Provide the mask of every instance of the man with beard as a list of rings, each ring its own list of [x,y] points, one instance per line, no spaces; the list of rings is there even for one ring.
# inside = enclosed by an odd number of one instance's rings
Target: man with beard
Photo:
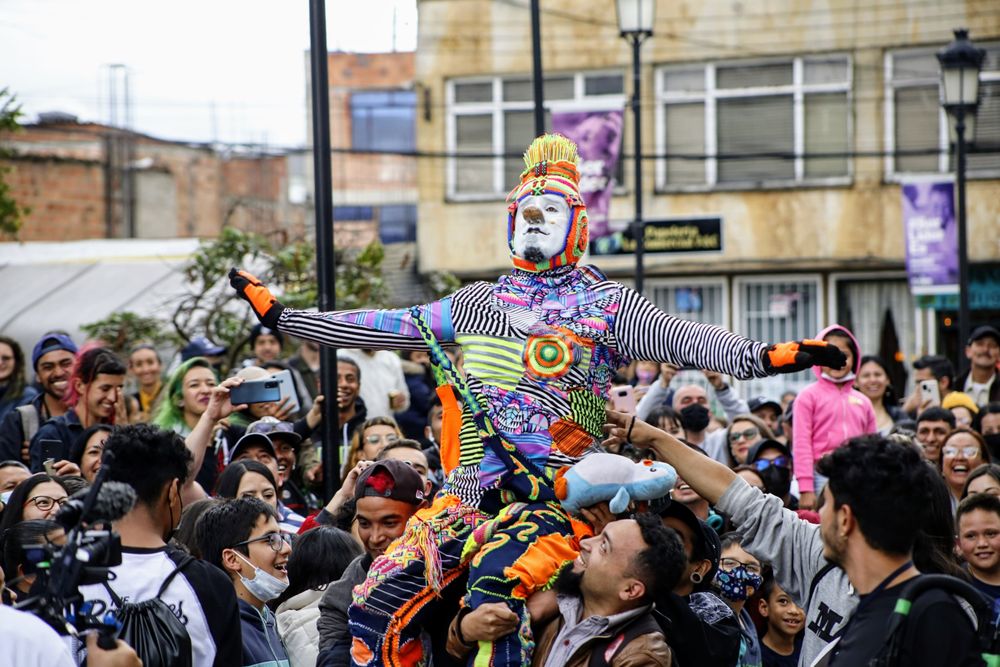
[[[773,562],[777,583],[808,610],[801,664],[809,665],[822,655],[830,665],[865,665],[884,650],[886,625],[904,585],[922,574],[914,565],[914,546],[929,520],[928,499],[935,495],[938,472],[926,464],[915,447],[876,435],[857,436],[821,459],[817,470],[830,479],[824,489],[819,528],[796,518],[778,499],[754,489],[727,468],[694,453],[670,435],[623,414],[609,411],[610,438],[621,438],[628,434],[635,445],[652,447],[660,459],[674,466],[697,492],[729,514],[736,528],[743,534],[745,549],[759,559]],[[902,631],[900,664],[927,667],[945,665],[981,665],[973,625],[957,601],[942,589],[930,589],[914,600]]]
[[[616,369],[636,359],[707,368],[745,379],[802,370],[814,364],[842,366],[845,358],[834,346],[811,340],[767,346],[707,324],[677,319],[661,311],[633,289],[610,280],[594,267],[576,265],[588,248],[587,213],[580,191],[576,145],[558,134],[536,138],[525,154],[525,168],[507,209],[507,238],[514,270],[494,283],[476,282],[430,304],[401,310],[316,313],[284,307],[256,277],[233,268],[229,282],[266,327],[339,348],[429,349],[446,415],[457,417],[442,450],[459,451],[458,465],[451,470],[442,492],[385,558],[382,569],[367,581],[350,612],[357,661],[374,666],[421,660],[420,626],[436,614],[440,589],[470,567],[472,550],[463,548],[468,537],[486,521],[495,519],[470,572],[468,603],[473,609],[485,602],[506,602],[528,627],[525,599],[576,555],[569,518],[557,501],[553,487],[555,471],[599,449],[603,412]],[[479,662],[508,667],[531,661],[526,629],[480,649]],[[443,348],[463,350],[465,376],[457,372]],[[532,569],[521,577],[508,564],[520,560]],[[526,528],[537,536],[530,543],[515,539]],[[410,603],[401,605],[395,590],[411,591]],[[462,409],[445,384],[452,384],[461,398]]]
[[[28,450],[29,443],[41,425],[50,419],[65,414],[68,406],[63,402],[69,383],[77,348],[68,335],[53,332],[43,335],[33,348],[32,361],[36,376],[36,384],[43,391],[28,403],[13,410],[0,423],[0,460],[19,460],[26,464],[30,461]]]
[[[626,665],[671,666],[671,651],[652,615],[652,601],[668,594],[683,574],[687,561],[680,537],[654,514],[639,514],[634,518],[609,522],[599,534],[581,541],[579,557],[561,572],[555,582],[559,614],[537,623],[537,641],[531,665],[535,667],[582,667],[595,663],[591,655],[601,655],[604,664],[614,667]],[[492,603],[457,617],[450,628],[449,648],[454,651],[458,645],[469,646],[470,636],[479,637],[479,622],[496,615],[514,629],[518,618],[500,603]]]

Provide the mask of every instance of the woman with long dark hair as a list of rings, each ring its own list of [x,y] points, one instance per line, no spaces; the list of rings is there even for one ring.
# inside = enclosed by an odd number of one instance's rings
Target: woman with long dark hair
[[[27,402],[39,393],[27,383],[25,369],[25,359],[23,351],[18,342],[8,336],[0,336],[0,422],[12,410],[17,406]]]
[[[319,603],[328,584],[339,580],[347,566],[362,553],[361,547],[349,533],[334,527],[321,525],[304,533],[295,540],[294,548],[287,564],[287,571],[290,584],[283,594],[275,600],[278,631],[286,648],[292,665],[315,665],[317,659],[319,643],[317,623],[320,614]]]
[[[863,355],[855,383],[855,387],[871,401],[876,417],[876,424],[879,434],[887,435],[895,423],[907,416],[898,405],[898,401],[891,383],[888,368],[884,360],[878,355]]]

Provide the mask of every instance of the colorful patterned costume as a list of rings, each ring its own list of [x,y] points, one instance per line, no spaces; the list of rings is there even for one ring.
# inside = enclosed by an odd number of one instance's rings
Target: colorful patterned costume
[[[508,234],[511,239],[518,204],[528,195],[557,194],[569,202],[572,217],[563,253],[538,264],[513,256],[515,269],[494,283],[477,282],[418,309],[314,313],[283,308],[276,323],[280,331],[333,346],[398,349],[462,346],[466,376],[458,462],[432,507],[412,518],[405,534],[373,563],[367,582],[357,588],[350,615],[355,665],[421,665],[420,625],[434,611],[437,592],[470,566],[467,603],[474,608],[485,602],[505,601],[522,619],[520,631],[492,645],[482,642],[472,664],[513,666],[530,663],[532,643],[524,599],[545,585],[576,555],[576,542],[566,513],[558,506],[546,481],[561,467],[577,461],[589,450],[598,452],[609,388],[617,369],[637,358],[712,369],[741,378],[767,376],[763,358],[766,346],[711,325],[677,319],[662,312],[635,291],[607,278],[594,267],[575,265],[587,246],[586,210],[578,192],[575,145],[561,137],[547,135],[536,140],[524,157],[528,166],[510,198]],[[474,419],[477,404],[497,435],[491,446],[484,444],[482,425]]]

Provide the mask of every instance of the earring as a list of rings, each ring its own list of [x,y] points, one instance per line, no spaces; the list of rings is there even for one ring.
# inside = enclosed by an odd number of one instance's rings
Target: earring
[[[703,577],[699,572],[695,571],[690,575],[690,579],[695,585],[699,584],[703,581]]]

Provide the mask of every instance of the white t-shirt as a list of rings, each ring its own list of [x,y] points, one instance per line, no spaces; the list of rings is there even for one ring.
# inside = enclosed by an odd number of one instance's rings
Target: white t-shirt
[[[217,663],[217,653],[226,651],[232,637],[227,637],[227,630],[233,627],[240,628],[234,588],[226,576],[215,567],[203,561],[196,560],[188,564],[170,583],[161,598],[184,625],[191,639],[193,667],[211,667]],[[184,555],[172,548],[149,549],[132,549],[123,547],[122,564],[111,569],[116,577],[107,583],[123,602],[139,602],[154,598],[166,577],[173,572]],[[99,600],[112,609],[111,596],[102,584],[81,586],[80,591],[86,601]],[[234,636],[238,652],[241,645],[241,633]]]
[[[47,624],[30,613],[18,611],[8,606],[0,605],[0,667],[75,667],[75,662],[70,653],[67,643]]]

